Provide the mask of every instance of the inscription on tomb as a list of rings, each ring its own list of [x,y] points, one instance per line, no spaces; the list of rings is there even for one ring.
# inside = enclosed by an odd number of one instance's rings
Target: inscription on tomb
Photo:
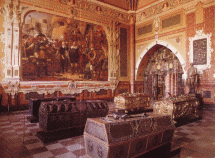
[[[207,39],[205,38],[201,39],[200,39],[193,41],[193,61],[194,65],[203,65],[207,64]]]

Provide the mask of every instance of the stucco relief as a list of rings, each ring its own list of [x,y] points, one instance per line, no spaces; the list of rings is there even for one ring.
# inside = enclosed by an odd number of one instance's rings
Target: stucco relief
[[[146,8],[137,13],[137,19],[138,23],[140,21],[144,21],[144,20],[157,15],[158,14],[164,13],[172,9],[179,7],[179,5],[184,5],[190,2],[194,1],[196,0],[167,0],[165,1],[161,1],[160,3],[156,4],[150,6],[150,5]]]
[[[41,6],[43,9],[43,7],[50,8],[54,10],[59,11],[66,14],[70,14],[69,8],[75,8],[79,12],[83,11],[87,11],[93,13],[94,13],[105,16],[108,18],[110,17],[115,19],[116,20],[127,22],[129,21],[128,16],[129,16],[127,12],[116,8],[116,7],[109,6],[107,7],[104,5],[98,3],[100,2],[92,1],[80,0],[62,1],[58,1],[46,0],[48,1],[40,0],[21,0],[21,2],[23,2],[32,3]],[[65,12],[67,11],[68,13]],[[94,18],[96,18],[95,16]]]
[[[4,67],[3,71],[5,74],[5,78],[8,78],[12,76],[13,72],[12,73],[13,67],[12,62],[14,58],[14,54],[10,53],[12,50],[13,46],[11,40],[12,42],[13,36],[13,23],[15,28],[16,26],[14,23],[14,17],[16,13],[13,7],[12,3],[10,3],[6,1],[6,2],[2,8],[0,8],[0,14],[4,16],[4,20],[3,25],[5,29],[4,33],[1,33],[1,40],[4,44],[4,50],[5,56],[2,61],[5,67]],[[15,44],[16,48],[18,46],[17,43]],[[17,42],[16,40],[15,42]]]

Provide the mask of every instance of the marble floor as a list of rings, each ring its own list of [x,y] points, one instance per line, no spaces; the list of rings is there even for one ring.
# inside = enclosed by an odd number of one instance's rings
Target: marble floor
[[[44,158],[48,157],[65,158],[84,158],[86,157],[84,141],[83,135],[78,136],[60,140],[48,143],[43,143],[37,136],[37,132],[42,131],[39,127],[39,123],[32,123],[28,122],[27,118],[29,115],[27,110],[20,111],[5,113],[0,113],[0,157],[3,158]],[[171,153],[167,155],[156,155],[155,151],[153,157],[189,158],[211,158],[215,157],[215,109],[211,108],[204,108],[201,112],[202,119],[194,122],[177,127],[175,131],[174,136],[171,147]],[[151,157],[143,155],[139,157]]]

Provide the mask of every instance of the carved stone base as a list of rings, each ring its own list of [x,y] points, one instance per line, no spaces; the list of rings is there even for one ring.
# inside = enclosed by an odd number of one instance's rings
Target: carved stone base
[[[34,116],[29,116],[28,118],[27,116],[27,120],[31,123],[35,123],[38,122],[38,118],[32,117]]]
[[[60,130],[52,132],[46,132],[42,131],[38,132],[37,133],[38,138],[44,143],[47,143],[59,140],[68,138],[82,135],[84,130],[84,126],[83,126],[79,128],[75,128]]]
[[[175,126],[177,127],[193,122],[195,122],[202,119],[203,118],[199,115],[188,115],[187,117],[183,117],[175,119],[176,123]]]

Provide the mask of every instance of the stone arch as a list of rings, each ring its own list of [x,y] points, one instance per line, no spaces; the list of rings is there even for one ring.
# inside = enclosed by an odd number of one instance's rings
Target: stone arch
[[[137,75],[138,69],[140,65],[142,60],[149,50],[156,45],[158,45],[158,44],[163,46],[171,50],[173,53],[179,60],[181,64],[184,74],[185,74],[185,66],[186,64],[184,59],[179,51],[173,46],[167,42],[165,41],[159,40],[157,40],[153,42],[146,47],[142,52],[139,59],[136,64],[135,67],[135,79],[137,79]]]

